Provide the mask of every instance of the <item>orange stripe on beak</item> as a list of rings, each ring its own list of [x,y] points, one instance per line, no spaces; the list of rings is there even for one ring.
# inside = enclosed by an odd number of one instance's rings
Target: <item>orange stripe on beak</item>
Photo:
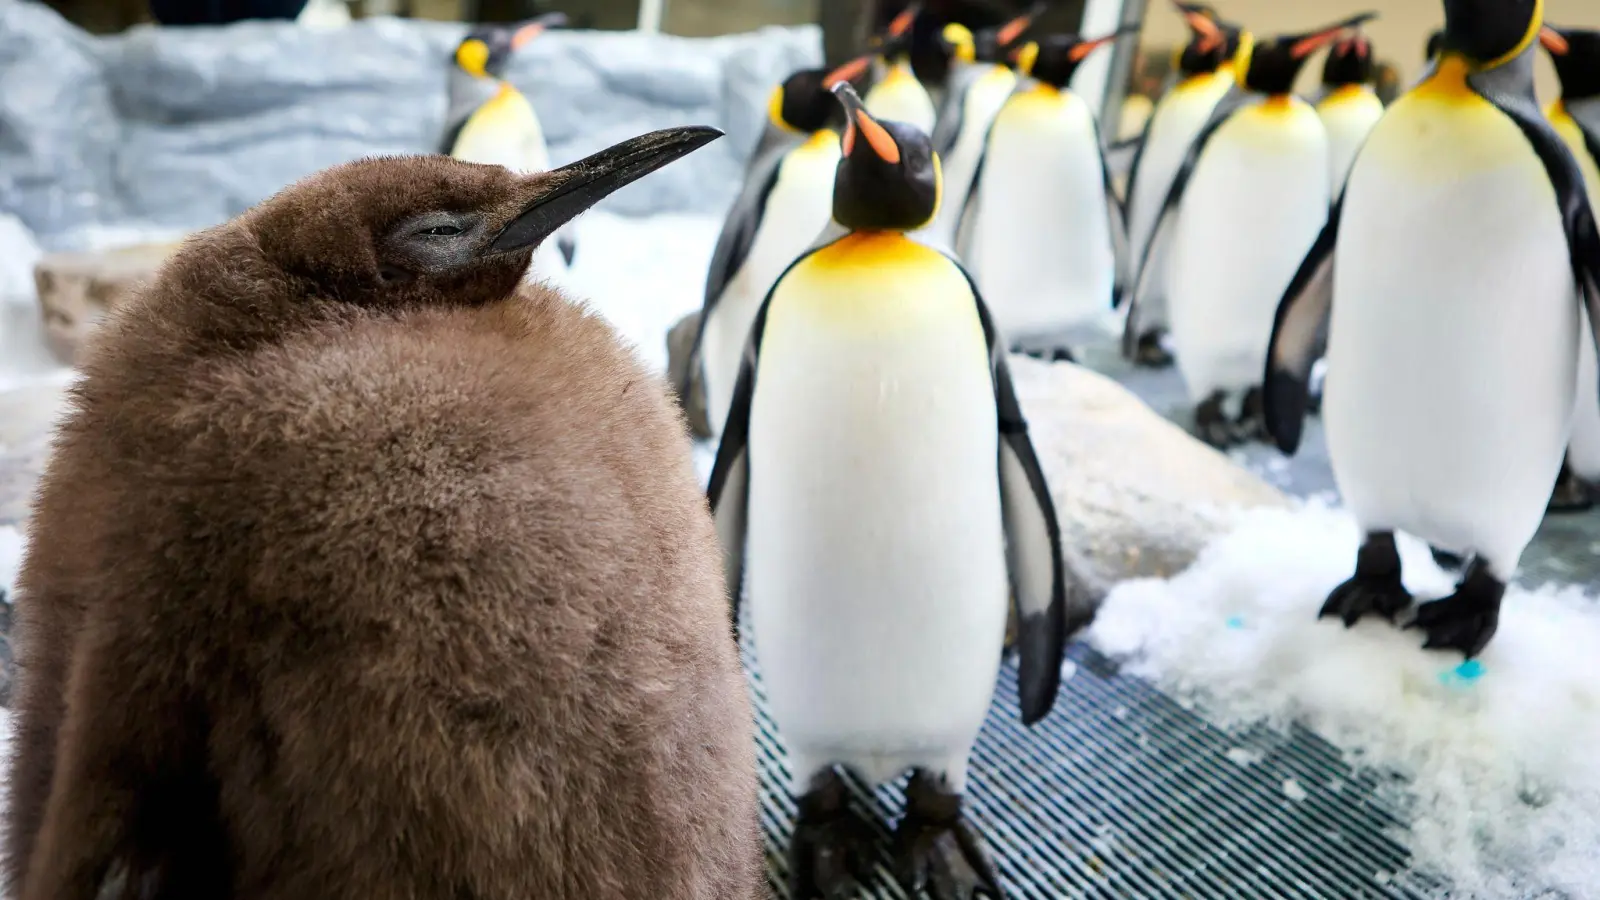
[[[1542,26],[1540,33],[1540,41],[1547,51],[1555,55],[1564,56],[1570,52],[1570,45],[1566,38],[1554,29],[1548,26]]]
[[[997,40],[1001,47],[1008,46],[1024,33],[1032,23],[1032,14],[1018,17],[1004,24],[997,32]]]
[[[854,117],[853,126],[858,127],[860,132],[876,155],[889,164],[897,164],[902,160],[899,147],[890,134],[865,111],[857,111]],[[853,144],[849,134],[847,134],[847,143]]]
[[[1220,28],[1207,16],[1202,13],[1185,10],[1183,14],[1189,26],[1200,38],[1199,51],[1204,52],[1209,52],[1224,44],[1224,37]]]
[[[1300,59],[1317,51],[1329,43],[1344,30],[1342,26],[1304,38],[1294,44],[1290,49],[1290,53],[1293,58]]]
[[[919,5],[914,3],[908,6],[891,21],[887,30],[888,35],[892,37],[900,37],[910,30],[919,12]]]
[[[825,88],[830,89],[836,84],[842,81],[853,81],[865,74],[871,62],[871,56],[863,56],[841,65],[825,76],[823,82]]]
[[[1081,43],[1071,49],[1068,53],[1069,59],[1073,62],[1080,62],[1096,49],[1114,40],[1119,35],[1115,33],[1092,41]]]
[[[533,23],[520,28],[513,34],[511,45],[513,49],[520,49],[534,39],[545,30],[545,25],[541,23]]]

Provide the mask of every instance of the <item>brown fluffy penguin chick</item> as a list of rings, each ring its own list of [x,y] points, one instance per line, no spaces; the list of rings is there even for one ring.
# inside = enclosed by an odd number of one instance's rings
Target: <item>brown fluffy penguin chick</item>
[[[680,418],[663,382],[639,364],[605,323],[546,288],[521,282],[535,244],[606,193],[718,136],[713,129],[680,129],[641,137],[555,172],[530,177],[437,156],[360,161],[320,173],[186,243],[142,295],[105,321],[87,358],[40,491],[17,601],[20,678],[5,869],[17,900],[92,900],[104,880],[124,872],[130,895],[209,900],[644,900],[746,900],[764,891],[751,711],[728,624],[720,555]]]

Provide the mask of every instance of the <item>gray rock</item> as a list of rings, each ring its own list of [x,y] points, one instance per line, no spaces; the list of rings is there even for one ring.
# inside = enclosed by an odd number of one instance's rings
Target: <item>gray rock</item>
[[[1290,506],[1289,497],[1155,412],[1136,395],[1108,377],[1069,363],[1048,364],[1013,354],[1010,360],[1016,388],[1061,521],[1065,548],[1075,569],[1085,574],[1090,590],[1102,598],[1117,581],[1142,577],[1170,577],[1187,567],[1206,544],[1229,529],[1241,511],[1260,506]]]
[[[0,0],[0,175],[0,212],[15,213],[49,250],[83,249],[75,236],[87,228],[190,230],[222,222],[311,171],[367,155],[435,152],[442,131],[449,52],[464,31],[461,24],[391,19],[362,20],[337,30],[316,30],[278,22],[243,22],[223,27],[171,28],[143,26],[109,37],[89,36],[33,0]],[[718,212],[730,202],[759,129],[767,91],[790,72],[820,60],[820,32],[809,26],[702,39],[620,32],[552,32],[516,56],[506,75],[537,107],[555,163],[566,163],[631,135],[676,124],[712,124],[727,130],[729,138],[614,195],[604,206],[620,213]]]

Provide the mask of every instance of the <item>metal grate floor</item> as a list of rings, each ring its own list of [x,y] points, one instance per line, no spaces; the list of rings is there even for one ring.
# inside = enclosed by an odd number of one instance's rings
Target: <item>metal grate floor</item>
[[[1391,808],[1375,795],[1382,778],[1352,772],[1332,746],[1302,728],[1287,735],[1262,727],[1235,734],[1220,730],[1139,679],[1118,674],[1111,661],[1080,643],[1069,652],[1077,672],[1064,682],[1053,714],[1030,731],[1018,719],[1014,663],[1004,666],[990,713],[976,747],[967,809],[995,858],[1010,900],[1218,898],[1292,898],[1296,900],[1428,897],[1439,885],[1406,871],[1408,851],[1385,835],[1398,825]],[[760,675],[748,642],[743,649],[757,710],[769,879],[778,897],[786,898],[786,853],[794,813],[782,743],[766,710]],[[887,849],[888,827],[901,814],[901,783],[873,792],[853,782],[854,800],[880,824]],[[906,899],[890,877],[886,848],[867,897]]]

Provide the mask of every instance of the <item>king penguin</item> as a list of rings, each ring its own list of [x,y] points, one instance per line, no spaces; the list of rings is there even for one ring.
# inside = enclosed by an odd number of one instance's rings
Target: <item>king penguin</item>
[[[912,3],[891,21],[884,35],[875,38],[875,80],[865,98],[866,108],[878,119],[902,122],[917,128],[930,135],[936,125],[937,111],[929,93],[913,72],[910,57],[912,28],[920,12],[920,4]]]
[[[456,48],[450,73],[446,132],[440,152],[467,162],[501,165],[521,174],[550,170],[550,157],[538,116],[524,95],[502,77],[513,51],[519,50],[547,30],[564,26],[567,21],[562,13],[549,13],[519,24],[488,23],[475,26]],[[573,226],[566,227],[553,242],[548,242],[536,251],[533,271],[545,275],[558,275],[573,263],[576,247]]]
[[[951,72],[932,136],[933,147],[942,162],[946,191],[953,197],[966,197],[982,156],[990,125],[1018,82],[1016,74],[1009,64],[1010,53],[1044,7],[1040,5],[1001,25],[974,33],[956,22],[946,25],[941,36],[952,56]],[[952,248],[961,203],[944,203],[924,235],[946,248]]]
[[[1073,74],[1090,53],[1117,38],[1121,32],[1090,40],[1059,34],[1023,45],[1016,55],[1022,80],[992,122],[980,165],[965,200],[956,239],[956,250],[989,303],[997,325],[1009,345],[1018,346],[1048,335],[1055,341],[1067,331],[1091,325],[1115,306],[1126,257],[1126,232],[1121,204],[1113,187],[1094,113],[1088,104],[1068,87]],[[1067,346],[1053,347],[1054,358],[1073,358]]]
[[[1241,40],[1241,29],[1218,20],[1211,7],[1173,0],[1190,29],[1191,39],[1176,57],[1177,81],[1162,97],[1150,115],[1132,163],[1126,187],[1130,260],[1142,260],[1149,238],[1174,175],[1184,155],[1220,100],[1238,85],[1234,64]],[[1166,276],[1170,259],[1164,251],[1150,262],[1150,281],[1126,317],[1122,347],[1124,356],[1139,365],[1161,368],[1171,365],[1172,357],[1161,343],[1168,326]]]
[[[835,81],[865,74],[865,66],[848,65],[833,72],[813,68],[796,72],[774,89],[768,108],[768,131],[795,136],[793,140],[759,150],[746,174],[744,187],[728,214],[712,257],[696,339],[687,358],[689,391],[703,390],[710,437],[719,434],[734,390],[743,349],[758,309],[774,282],[795,258],[807,250],[830,222],[833,177],[840,158],[839,135],[843,128],[841,108],[827,87]]]
[[[1147,247],[1139,283],[1153,276],[1148,263],[1170,239],[1172,257],[1168,283],[1173,343],[1178,367],[1195,402],[1195,432],[1210,445],[1224,447],[1255,438],[1260,432],[1260,381],[1274,308],[1326,219],[1331,195],[1328,136],[1312,106],[1291,93],[1295,78],[1308,56],[1373,15],[1364,14],[1306,34],[1283,36],[1255,45],[1247,36],[1241,48],[1242,91],[1225,96],[1192,144],[1175,175]]]
[[[1322,76],[1323,94],[1315,106],[1328,135],[1330,154],[1330,173],[1333,195],[1337,196],[1342,190],[1351,164],[1357,151],[1385,109],[1374,88],[1374,61],[1370,41],[1359,31],[1337,40],[1329,49]]]
[[[800,811],[790,853],[791,897],[843,896],[874,854],[861,843],[872,831],[851,812],[837,765],[879,784],[912,769],[905,816],[894,833],[895,871],[911,895],[924,888],[936,900],[1001,895],[996,873],[960,813],[971,750],[990,703],[1005,640],[1009,592],[1018,605],[1021,711],[1026,724],[1041,720],[1054,704],[1066,640],[1093,615],[1076,601],[1084,594],[1063,563],[1059,522],[1009,376],[1004,345],[972,282],[953,258],[906,236],[933,218],[942,193],[939,164],[926,135],[909,125],[874,119],[846,83],[835,88],[849,115],[833,192],[834,229],[788,269],[765,300],[751,335],[707,491],[724,549],[730,597],[748,597],[748,619],[771,710],[786,747]]]
[[[1600,31],[1561,29],[1546,26],[1541,32],[1541,41],[1554,62],[1561,87],[1561,97],[1549,106],[1546,115],[1576,157],[1584,176],[1591,205],[1600,197]],[[1593,507],[1595,498],[1594,482],[1600,481],[1600,402],[1596,355],[1590,343],[1581,340],[1572,435],[1566,459],[1549,507],[1552,512],[1582,511]]]
[[[1399,530],[1472,560],[1450,596],[1418,606],[1408,625],[1426,632],[1425,648],[1456,649],[1470,658],[1482,651],[1496,630],[1504,590],[1542,519],[1569,439],[1580,336],[1580,295],[1592,321],[1600,321],[1600,242],[1578,161],[1538,107],[1534,92],[1534,45],[1542,24],[1543,0],[1443,0],[1446,24],[1441,55],[1422,81],[1392,104],[1356,157],[1348,185],[1277,309],[1265,385],[1267,427],[1285,453],[1298,446],[1306,397],[1305,381],[1319,341],[1326,335],[1328,369],[1322,412],[1336,485],[1363,534],[1353,577],[1333,589],[1320,613],[1352,624],[1369,613],[1393,620],[1409,606],[1394,535]]]

